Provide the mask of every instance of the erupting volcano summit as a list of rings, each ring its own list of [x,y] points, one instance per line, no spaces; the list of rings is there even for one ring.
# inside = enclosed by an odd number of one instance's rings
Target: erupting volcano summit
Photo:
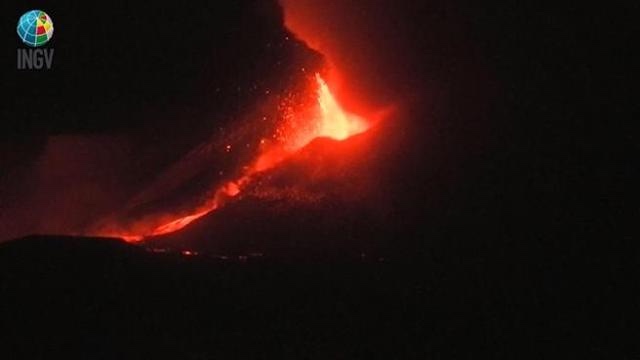
[[[252,165],[246,167],[245,173],[240,177],[224,184],[216,190],[213,197],[189,214],[153,227],[141,233],[128,234],[128,233],[117,235],[129,241],[139,241],[146,237],[161,235],[180,230],[189,224],[223,205],[225,201],[239,194],[250,181],[253,174],[272,168],[285,159],[317,138],[325,137],[337,140],[344,140],[352,136],[366,131],[370,125],[364,118],[348,112],[343,109],[334,97],[327,84],[319,74],[315,74],[317,98],[317,104],[312,111],[307,110],[300,114],[293,113],[288,114],[288,118],[303,126],[293,127],[290,134],[284,134],[285,142],[259,155]]]
[[[280,165],[319,138],[328,138],[339,142],[366,131],[378,120],[379,116],[362,116],[344,108],[329,82],[338,72],[329,55],[320,53],[324,59],[322,65],[300,62],[295,70],[300,76],[289,84],[289,88],[275,94],[268,90],[255,100],[259,103],[274,103],[276,110],[269,123],[264,121],[269,117],[247,115],[246,125],[223,137],[196,148],[181,162],[188,163],[189,159],[218,148],[220,153],[232,154],[239,146],[250,148],[251,142],[258,141],[254,151],[238,158],[237,165],[229,171],[219,171],[220,178],[210,180],[211,184],[198,199],[179,205],[154,205],[152,212],[135,204],[145,204],[141,200],[128,208],[141,209],[134,212],[127,210],[102,220],[92,226],[85,234],[124,238],[128,241],[135,242],[179,231],[213,211],[219,209],[232,200],[241,196],[247,187],[260,187],[262,182],[255,183],[258,175]],[[321,50],[308,48],[309,44],[315,44],[316,40],[302,38],[307,32],[298,34],[287,20],[289,30],[301,39],[285,36],[285,40],[295,42],[308,53],[316,54]],[[214,169],[219,159],[212,155],[209,160],[198,160]],[[252,137],[247,133],[259,128],[264,129],[258,138]],[[180,176],[182,171],[176,170],[164,178]],[[347,77],[340,73],[340,82],[344,82]],[[287,11],[285,5],[285,16],[291,16]]]

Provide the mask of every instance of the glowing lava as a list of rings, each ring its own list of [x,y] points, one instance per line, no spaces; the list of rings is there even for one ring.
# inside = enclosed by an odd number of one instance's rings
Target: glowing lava
[[[319,85],[319,95],[318,100],[322,115],[320,123],[320,128],[317,136],[321,137],[323,136],[332,138],[338,140],[343,140],[351,136],[365,131],[368,127],[365,121],[361,118],[353,114],[351,114],[343,110],[331,93],[325,81],[321,78],[319,74],[315,74]]]
[[[240,194],[245,186],[252,181],[252,176],[258,173],[272,168],[318,137],[326,137],[338,140],[343,140],[369,129],[369,123],[362,117],[348,112],[338,103],[327,84],[320,75],[316,74],[314,83],[317,100],[311,109],[289,114],[284,117],[289,119],[289,123],[281,129],[283,142],[265,150],[257,156],[255,160],[247,166],[241,176],[225,183],[214,191],[212,195],[204,203],[192,210],[189,214],[176,217],[172,219],[166,219],[160,224],[150,225],[148,221],[143,224],[134,225],[128,233],[116,232],[110,232],[103,235],[120,237],[131,242],[139,241],[147,237],[170,233],[180,230],[194,221],[221,207],[230,199]]]
[[[304,143],[301,147],[305,145],[317,137],[326,137],[338,140],[343,140],[356,134],[364,132],[368,127],[367,122],[362,118],[343,109],[332,94],[326,82],[322,79],[320,75],[316,73],[316,79],[318,86],[318,102],[320,110],[320,115],[316,122],[316,127],[303,142]]]

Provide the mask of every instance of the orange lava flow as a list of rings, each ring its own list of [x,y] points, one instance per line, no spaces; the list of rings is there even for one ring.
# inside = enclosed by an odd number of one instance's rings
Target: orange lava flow
[[[370,127],[369,122],[362,117],[347,111],[340,105],[332,93],[328,85],[320,75],[316,73],[315,80],[317,99],[313,111],[306,111],[302,114],[288,114],[294,119],[293,123],[303,125],[288,128],[283,136],[285,140],[283,144],[271,148],[259,154],[238,178],[225,183],[214,191],[214,195],[187,215],[179,216],[151,229],[135,234],[128,233],[108,234],[107,235],[119,237],[130,242],[140,241],[147,237],[162,235],[178,231],[196,220],[223,206],[227,201],[241,193],[243,189],[251,180],[253,175],[272,168],[315,139],[321,137],[326,137],[338,140],[343,140],[365,131]]]

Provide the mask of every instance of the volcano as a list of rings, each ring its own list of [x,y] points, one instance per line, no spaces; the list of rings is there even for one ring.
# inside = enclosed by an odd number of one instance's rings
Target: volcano
[[[365,200],[374,193],[372,158],[378,150],[370,136],[360,135],[379,123],[389,110],[367,111],[367,115],[356,114],[344,108],[325,79],[325,75],[335,73],[334,64],[313,49],[300,45],[305,56],[298,56],[299,75],[293,78],[278,92],[267,90],[260,96],[256,96],[256,109],[240,115],[245,119],[227,134],[212,138],[197,146],[157,177],[155,181],[120,208],[86,228],[81,234],[92,236],[119,237],[128,241],[173,248],[189,247],[197,250],[240,251],[252,235],[242,232],[242,228],[262,227],[271,223],[273,230],[259,235],[249,248],[254,252],[272,251],[279,247],[292,250],[291,244],[305,239],[300,244],[305,252],[323,242],[315,238],[333,238],[338,243],[352,243],[355,237],[360,243],[363,237],[351,224],[376,223],[368,214],[373,203]],[[225,157],[226,167],[213,177],[205,175],[218,168]],[[356,245],[350,253],[361,252]],[[203,188],[202,181],[209,181],[210,185]],[[303,39],[294,39],[300,44],[305,44]],[[267,246],[256,245],[263,240]],[[305,229],[301,234],[294,229]],[[330,240],[324,244],[333,247]]]
[[[282,105],[278,108],[284,113],[280,115],[284,122],[268,137],[276,140],[267,145],[264,138],[260,139],[260,144],[258,153],[248,165],[243,166],[240,175],[235,179],[225,181],[211,192],[210,198],[204,200],[202,204],[191,210],[188,214],[169,220],[170,215],[161,216],[155,221],[148,219],[144,220],[144,224],[133,224],[131,232],[122,234],[123,238],[134,241],[147,237],[157,236],[177,231],[222,206],[231,198],[235,197],[246,187],[251,185],[255,177],[272,168],[280,166],[283,161],[296,156],[298,152],[304,152],[308,144],[318,138],[325,138],[342,141],[367,130],[370,125],[362,118],[347,112],[339,105],[331,93],[326,83],[319,74],[315,74],[315,81],[317,88],[311,92],[317,97],[317,103],[303,104],[303,109],[294,109],[295,105]],[[195,161],[191,155],[174,166],[183,169],[188,166],[183,164]],[[224,147],[225,152],[230,152],[233,146],[229,144]],[[203,154],[196,152],[194,156],[202,158]],[[312,171],[314,165],[310,162],[308,167]],[[207,163],[200,159],[199,163]],[[343,154],[346,158],[349,154]]]
[[[57,135],[48,137],[43,153],[33,167],[25,169],[24,176],[39,179],[41,191],[2,206],[13,214],[12,221],[1,221],[3,237],[22,233],[52,233],[86,236],[118,237],[128,241],[148,243],[171,236],[219,210],[236,202],[254,201],[263,204],[272,193],[295,208],[299,199],[321,199],[333,196],[330,185],[319,191],[315,177],[333,177],[334,186],[341,174],[327,171],[328,165],[317,163],[325,152],[346,170],[344,159],[354,159],[348,146],[341,144],[375,126],[382,116],[376,111],[355,111],[343,105],[345,94],[334,79],[335,67],[327,56],[312,48],[291,29],[285,29],[282,10],[274,1],[245,2],[232,7],[247,31],[233,26],[221,18],[211,40],[217,49],[226,49],[225,53],[216,55],[215,67],[200,60],[192,60],[180,80],[185,87],[176,89],[182,93],[173,99],[148,93],[151,102],[127,113],[130,118],[142,114],[145,119],[123,129],[119,123],[99,138],[92,134]],[[164,71],[163,65],[149,64],[139,74],[151,87],[157,71]],[[155,38],[142,45],[141,51],[149,51],[168,36],[169,30],[161,30]],[[285,188],[279,189],[274,179],[288,175],[308,184],[296,184],[288,180]],[[326,140],[343,149],[340,156],[330,155],[331,146]],[[357,196],[363,197],[371,182],[363,180]],[[174,44],[167,51],[180,52],[187,44]],[[240,72],[231,76],[223,71],[224,67],[233,67]],[[91,203],[90,210],[78,202],[79,197]],[[179,30],[189,34],[195,24]],[[183,10],[175,8],[176,12],[170,19],[179,17]],[[111,36],[118,36],[120,30],[110,28]],[[133,85],[129,92],[140,91]],[[194,90],[200,94],[188,98]],[[219,232],[211,227],[212,236]],[[171,106],[164,106],[162,98]]]
[[[317,138],[272,168],[255,174],[232,199],[222,207],[199,218],[181,230],[143,239],[146,246],[173,249],[193,249],[218,254],[264,253],[271,256],[306,257],[325,255],[334,257],[358,257],[362,253],[379,250],[375,239],[381,235],[375,224],[380,224],[382,220],[380,185],[372,175],[379,171],[380,152],[373,152],[369,149],[376,144],[376,128],[342,141],[329,138]]]
[[[637,41],[636,21],[628,7],[594,4],[495,3],[449,0],[412,1],[250,0],[141,3],[115,0],[108,2],[52,2],[44,9],[56,23],[56,34],[43,48],[56,50],[50,70],[13,69],[15,57],[5,55],[0,131],[0,359],[348,359],[573,358],[638,359],[638,205],[629,199],[638,178],[633,106],[631,72],[621,60]],[[17,20],[26,10],[22,1],[2,1],[2,13]],[[5,23],[7,51],[23,46],[11,20]]]
[[[132,220],[130,212],[125,225],[114,225],[115,217],[101,222],[94,228],[98,235],[117,236],[129,241],[152,243],[167,243],[163,240],[170,237],[174,246],[196,245],[188,234],[164,236],[177,232],[229,203],[244,203],[239,208],[246,208],[248,217],[256,221],[272,219],[273,216],[254,214],[248,209],[264,208],[264,204],[272,203],[277,208],[287,208],[292,214],[300,211],[313,215],[319,225],[326,222],[318,211],[326,213],[331,211],[326,202],[349,203],[349,199],[366,197],[367,191],[371,191],[367,177],[372,174],[355,163],[369,151],[361,139],[350,139],[366,131],[373,125],[371,121],[343,109],[320,74],[316,73],[312,79],[313,87],[301,96],[297,94],[288,96],[278,107],[278,118],[281,122],[267,138],[260,138],[257,152],[252,161],[241,167],[236,167],[238,175],[232,180],[225,180],[208,192],[200,203],[188,210],[174,213],[166,209],[155,210],[161,215],[143,216],[141,220]],[[199,146],[171,168],[193,172],[193,162],[202,166],[214,166],[206,159],[213,144],[209,143]],[[209,241],[221,244],[227,243],[222,235],[219,240],[217,234],[226,232],[213,227],[205,231],[210,232]],[[276,211],[270,211],[271,215],[285,216],[293,227],[297,227],[294,219]],[[303,225],[312,233],[318,233],[319,228],[310,223]],[[243,140],[250,136],[243,128],[239,135]],[[228,143],[222,150],[229,153],[234,145]],[[174,177],[176,171],[170,171],[163,178]],[[243,214],[226,215],[241,219]],[[357,175],[350,168],[357,169]],[[319,233],[327,234],[326,230]]]

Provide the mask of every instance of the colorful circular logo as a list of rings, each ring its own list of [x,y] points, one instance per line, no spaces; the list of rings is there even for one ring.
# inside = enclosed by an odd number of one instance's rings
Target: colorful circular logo
[[[43,11],[39,10],[32,10],[23,14],[18,21],[17,32],[21,40],[27,45],[32,47],[36,47],[44,45],[52,38],[54,29],[51,17]]]

